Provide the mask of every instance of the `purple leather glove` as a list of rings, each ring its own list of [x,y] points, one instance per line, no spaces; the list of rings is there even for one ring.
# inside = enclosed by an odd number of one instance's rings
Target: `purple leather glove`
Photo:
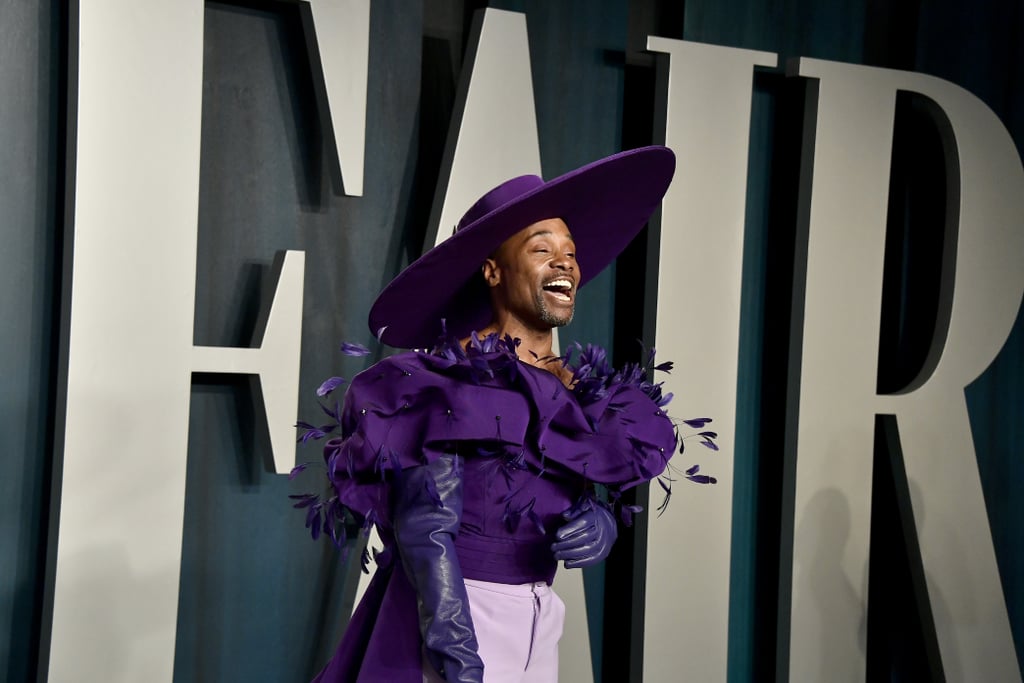
[[[427,659],[446,681],[461,683],[483,683],[483,664],[480,658],[463,577],[453,542],[458,531],[462,510],[461,461],[455,455],[447,455],[429,464],[405,469],[395,480],[393,517],[396,543],[405,572],[417,594],[420,630]]]
[[[556,531],[557,541],[551,546],[556,561],[564,561],[565,568],[587,567],[598,563],[607,557],[617,537],[617,527],[615,518],[609,510],[599,503],[588,501],[579,506],[574,506],[561,514],[568,522]]]

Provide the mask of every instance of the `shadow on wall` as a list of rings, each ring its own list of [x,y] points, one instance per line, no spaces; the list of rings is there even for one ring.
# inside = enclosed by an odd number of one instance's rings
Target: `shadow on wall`
[[[838,682],[844,680],[855,681],[828,666],[831,661],[849,661],[864,657],[866,650],[866,621],[861,623],[856,640],[842,641],[827,641],[821,636],[827,631],[823,627],[838,614],[848,614],[863,607],[853,586],[843,569],[842,560],[850,533],[851,520],[850,507],[846,498],[838,489],[830,488],[819,491],[812,497],[796,531],[796,547],[814,547],[814,554],[809,565],[798,561],[794,563],[795,585],[802,588],[794,595],[793,614],[812,615],[817,624],[800,627],[800,632],[821,639],[815,643],[805,643],[801,649],[820,653],[821,670],[809,676],[809,672],[791,671],[792,680],[813,680]],[[812,603],[810,610],[806,609],[808,600]]]

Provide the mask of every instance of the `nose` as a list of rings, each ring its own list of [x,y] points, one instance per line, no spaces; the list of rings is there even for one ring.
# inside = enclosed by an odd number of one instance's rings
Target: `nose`
[[[571,272],[574,270],[575,262],[574,258],[565,252],[558,252],[550,262],[551,267],[564,271]]]

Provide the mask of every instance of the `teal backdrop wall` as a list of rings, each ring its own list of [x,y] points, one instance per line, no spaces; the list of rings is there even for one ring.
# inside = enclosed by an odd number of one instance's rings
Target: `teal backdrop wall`
[[[526,12],[543,168],[549,178],[603,155],[654,140],[655,59],[643,51],[647,34],[776,52],[781,60],[802,56],[925,72],[953,81],[981,97],[1024,149],[1024,4],[1019,0],[833,1],[632,0],[484,2],[372,0],[364,194],[340,197],[332,188],[297,5],[286,0],[206,2],[199,235],[195,344],[248,346],[267,292],[271,258],[280,249],[306,250],[300,416],[317,412],[312,390],[329,374],[350,376],[365,364],[336,353],[341,339],[372,344],[365,322],[374,294],[421,251],[474,11],[487,6]],[[0,678],[12,683],[38,680],[48,624],[44,606],[54,477],[61,460],[53,444],[65,286],[69,63],[73,60],[73,12],[66,2],[0,0],[0,409]],[[344,561],[325,544],[312,544],[286,498],[304,487],[268,471],[269,450],[248,380],[198,374],[193,381],[175,680],[302,681],[327,659],[342,631],[359,570],[358,551]],[[729,680],[774,680],[782,510],[783,395],[785,387],[804,84],[779,70],[755,75],[748,197],[735,480],[718,484],[734,501]],[[897,386],[922,360],[920,330],[934,324],[937,290],[932,263],[937,248],[920,230],[943,186],[934,158],[937,138],[911,97],[899,102],[888,244],[895,264],[887,271],[882,383]],[[968,391],[971,418],[995,547],[1019,660],[1024,649],[1024,505],[1016,493],[1024,482],[1024,323],[1021,318],[994,365]],[[899,481],[876,466],[868,647],[869,680],[938,680],[928,619],[910,597],[917,572],[913,540],[892,523]],[[645,333],[635,300],[644,269],[642,244],[587,287],[576,320],[561,337],[606,345],[620,361],[633,354],[632,339]],[[630,662],[610,654],[622,641],[629,606],[602,596],[604,571],[588,574],[596,670],[608,681],[627,680]],[[607,570],[620,577],[631,545],[628,536]]]

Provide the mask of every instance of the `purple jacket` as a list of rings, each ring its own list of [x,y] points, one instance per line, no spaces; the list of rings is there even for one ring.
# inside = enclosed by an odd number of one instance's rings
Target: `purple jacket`
[[[660,398],[660,387],[650,385],[636,368],[617,374],[605,365],[599,350],[577,362],[574,390],[568,390],[554,374],[517,361],[513,344],[490,338],[476,352],[404,353],[384,360],[355,377],[347,393],[342,418],[343,436],[326,442],[325,454],[339,500],[356,514],[376,524],[386,547],[377,557],[378,570],[350,622],[336,655],[315,681],[422,681],[416,597],[394,553],[391,531],[389,472],[426,463],[448,452],[463,456],[463,516],[455,545],[464,577],[502,583],[551,582],[557,567],[550,550],[563,511],[591,495],[594,482],[608,486],[614,493],[660,475],[676,445],[675,427],[654,399]]]

